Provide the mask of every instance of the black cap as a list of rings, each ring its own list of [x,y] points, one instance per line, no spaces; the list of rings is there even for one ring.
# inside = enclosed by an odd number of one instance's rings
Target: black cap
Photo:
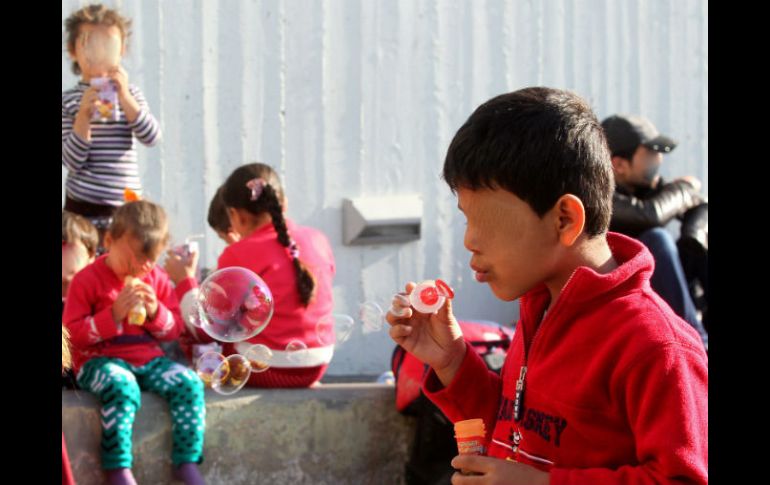
[[[633,153],[640,144],[652,150],[663,153],[669,153],[677,146],[677,142],[670,137],[660,134],[653,124],[645,117],[630,115],[614,115],[605,119],[602,123],[611,153]]]

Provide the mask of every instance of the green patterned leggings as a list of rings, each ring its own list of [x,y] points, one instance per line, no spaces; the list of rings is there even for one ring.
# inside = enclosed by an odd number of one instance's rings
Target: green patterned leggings
[[[132,468],[132,433],[135,414],[140,406],[140,391],[144,390],[156,393],[167,400],[172,419],[172,462],[176,465],[202,462],[202,453],[206,415],[203,385],[194,371],[164,357],[159,357],[140,367],[135,367],[118,358],[99,357],[85,362],[78,376],[78,383],[80,387],[97,395],[102,403],[101,415],[102,433],[101,448],[103,469]]]

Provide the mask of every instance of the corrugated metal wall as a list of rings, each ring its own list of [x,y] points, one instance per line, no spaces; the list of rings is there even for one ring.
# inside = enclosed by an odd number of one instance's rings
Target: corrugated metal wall
[[[290,215],[296,222],[321,228],[332,240],[338,264],[335,292],[337,312],[357,315],[359,303],[376,300],[384,305],[405,280],[442,276],[458,289],[456,308],[458,315],[507,322],[517,318],[517,304],[498,302],[487,288],[474,283],[467,265],[469,257],[462,245],[463,223],[454,198],[439,177],[445,150],[455,131],[477,105],[496,94],[536,84],[575,90],[591,102],[600,118],[616,112],[642,113],[652,119],[661,131],[679,139],[681,145],[665,160],[663,175],[695,174],[708,190],[708,2],[699,0],[614,1],[610,0],[496,1],[397,1],[201,0],[125,1],[106,1],[134,20],[134,30],[125,64],[132,82],[141,87],[164,129],[164,141],[157,147],[139,151],[145,197],[164,204],[172,218],[172,231],[177,240],[194,233],[205,233],[203,264],[213,266],[223,245],[205,223],[209,199],[234,166],[258,160],[278,167],[287,188]],[[424,195],[423,239],[415,243],[348,248],[341,243],[341,198],[417,192]],[[339,348],[329,373],[375,373],[386,370],[392,344],[385,333],[362,335],[359,330],[349,342]],[[75,83],[62,41],[62,90]],[[62,0],[62,19],[88,1]]]

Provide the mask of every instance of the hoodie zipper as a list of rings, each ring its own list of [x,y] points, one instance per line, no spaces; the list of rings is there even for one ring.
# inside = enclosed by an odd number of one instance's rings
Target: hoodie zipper
[[[519,377],[516,383],[514,402],[514,408],[513,412],[514,422],[520,421],[522,413],[524,397],[526,385],[526,379],[528,360],[529,354],[534,346],[541,329],[546,322],[546,318],[553,313],[553,310],[562,302],[559,298],[554,306],[543,319],[536,330],[528,349],[526,346],[526,338],[524,338],[525,347],[524,350],[524,362],[520,369]],[[569,284],[577,271],[576,268],[572,273],[563,287],[560,296],[563,295]]]

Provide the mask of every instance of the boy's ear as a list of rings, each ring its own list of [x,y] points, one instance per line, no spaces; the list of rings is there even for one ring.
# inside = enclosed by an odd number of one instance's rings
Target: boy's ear
[[[103,244],[105,249],[109,250],[114,241],[113,237],[112,236],[109,231],[107,231],[104,236]]]
[[[612,168],[614,173],[620,175],[624,174],[630,170],[631,161],[625,158],[618,156],[613,156],[611,159]]]
[[[571,194],[565,194],[557,200],[555,205],[557,225],[558,237],[561,244],[568,247],[573,245],[578,238],[583,232],[585,224],[585,209],[581,200],[577,197]]]

